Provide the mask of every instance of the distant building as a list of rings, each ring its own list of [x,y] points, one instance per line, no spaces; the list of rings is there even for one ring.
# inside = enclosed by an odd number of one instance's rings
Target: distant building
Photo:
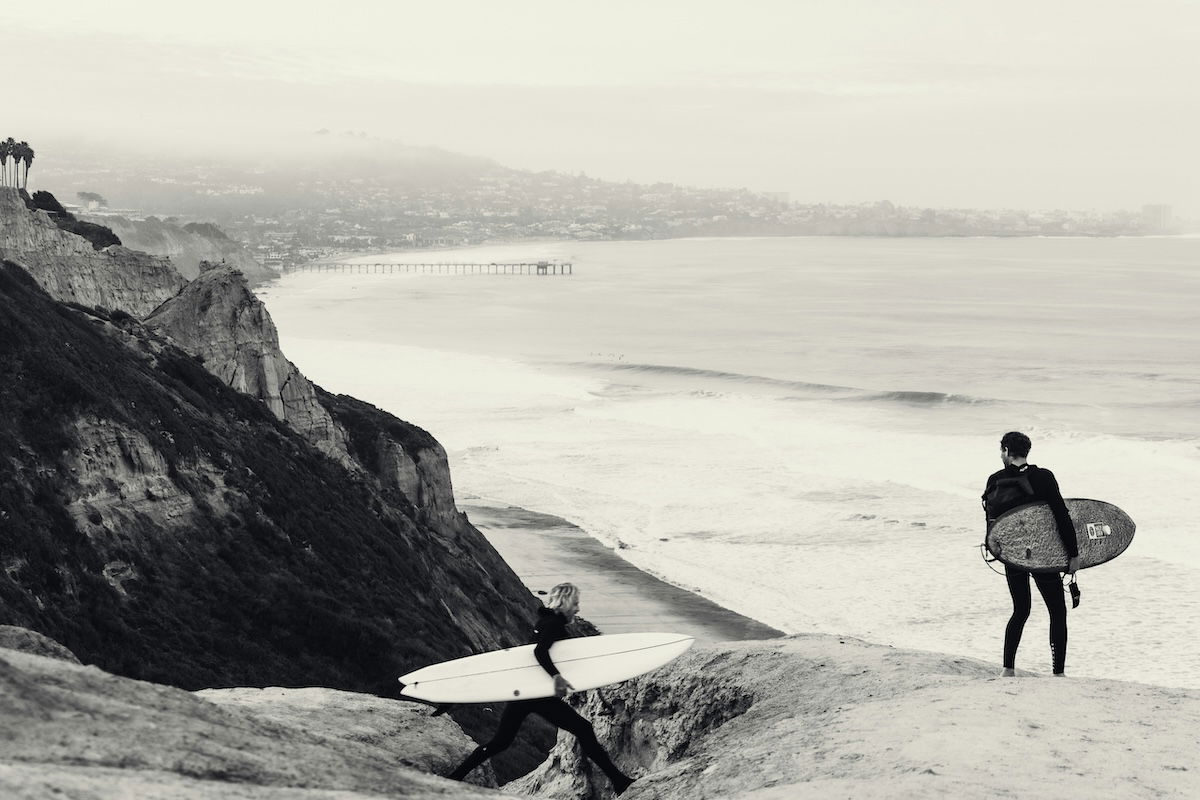
[[[1152,204],[1142,206],[1142,220],[1144,232],[1149,233],[1165,233],[1173,229],[1173,217],[1171,205]]]

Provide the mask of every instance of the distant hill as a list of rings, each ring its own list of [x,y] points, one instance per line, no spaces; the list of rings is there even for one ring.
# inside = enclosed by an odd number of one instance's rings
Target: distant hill
[[[394,140],[330,133],[308,133],[288,138],[259,153],[224,151],[206,156],[148,156],[142,153],[112,151],[73,156],[63,153],[45,176],[61,197],[100,189],[112,207],[140,209],[151,214],[196,216],[219,222],[249,214],[270,214],[293,208],[324,208],[333,202],[323,189],[334,183],[368,182],[394,189],[428,192],[451,191],[477,183],[482,176],[514,172],[488,159],[462,155],[435,148],[410,146]]]

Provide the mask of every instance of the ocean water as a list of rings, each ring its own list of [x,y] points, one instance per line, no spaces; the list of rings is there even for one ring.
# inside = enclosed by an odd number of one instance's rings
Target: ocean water
[[[1195,532],[1200,468],[1200,238],[861,239],[812,237],[529,244],[360,259],[366,261],[570,259],[571,277],[315,273],[290,274],[260,291],[280,331],[286,355],[324,388],[357,396],[430,430],[448,449],[457,496],[525,507],[569,518],[638,566],[787,632],[819,631],[997,661],[1010,604],[1004,581],[982,563],[980,494],[987,475],[999,468],[998,439],[1007,430],[1023,430],[1034,439],[1030,461],[1055,470],[1065,496],[1105,498],[1127,510],[1139,525],[1131,550],[1111,563],[1079,573],[1084,602],[1071,614],[1068,673],[1200,688],[1200,541]],[[1036,593],[1017,667],[1049,673],[1046,615]]]

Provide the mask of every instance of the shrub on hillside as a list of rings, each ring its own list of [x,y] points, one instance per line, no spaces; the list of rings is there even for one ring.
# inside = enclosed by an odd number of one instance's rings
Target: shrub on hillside
[[[218,227],[212,223],[188,223],[182,227],[186,232],[193,233],[208,238],[218,240],[229,240],[229,237]]]
[[[112,245],[120,245],[121,241],[111,229],[98,224],[78,220],[64,208],[51,192],[40,190],[34,193],[31,199],[34,208],[49,212],[56,225],[61,229],[87,239],[97,251]]]
[[[31,199],[34,208],[65,216],[70,216],[63,206],[59,202],[52,193],[42,190],[34,192]]]

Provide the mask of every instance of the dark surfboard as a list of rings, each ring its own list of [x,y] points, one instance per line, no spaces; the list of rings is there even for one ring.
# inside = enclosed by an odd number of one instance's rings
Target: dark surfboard
[[[1040,502],[1020,506],[1001,514],[988,529],[984,545],[996,558],[1009,565],[1032,572],[1061,572],[1067,568],[1068,558],[1058,533],[1056,523],[1048,505]],[[1131,543],[1136,527],[1132,519],[1117,506],[1098,500],[1072,498],[1064,500],[1075,528],[1080,558],[1080,569],[1095,566],[1111,560],[1126,550]]]

